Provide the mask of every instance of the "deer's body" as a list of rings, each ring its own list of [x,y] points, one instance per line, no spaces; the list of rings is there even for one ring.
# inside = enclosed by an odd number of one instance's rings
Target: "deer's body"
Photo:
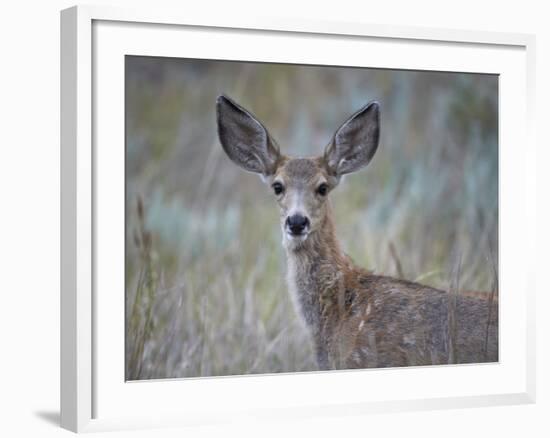
[[[354,265],[350,258],[341,252],[334,233],[334,228],[329,217],[323,232],[298,249],[287,249],[287,279],[289,290],[297,308],[312,336],[317,362],[321,369],[381,367],[434,364],[490,362],[498,360],[498,327],[496,301],[491,305],[488,298],[457,295],[412,282],[373,274]],[[456,322],[456,333],[452,329],[453,316]]]
[[[281,154],[276,144],[261,123],[248,112],[227,98],[218,99],[218,127],[221,143],[229,157],[243,168],[260,174],[273,188],[281,209],[282,242],[287,254],[287,281],[290,294],[311,336],[319,369],[336,369],[436,364],[489,362],[498,360],[498,315],[496,301],[451,293],[403,280],[373,274],[356,266],[341,249],[336,236],[328,194],[339,182],[341,175],[358,170],[370,161],[378,145],[378,104],[370,104],[355,114],[339,128],[322,157],[306,158],[290,158]]]

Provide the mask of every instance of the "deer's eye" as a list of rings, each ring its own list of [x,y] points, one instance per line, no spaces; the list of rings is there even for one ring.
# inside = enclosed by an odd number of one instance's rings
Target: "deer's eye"
[[[272,187],[274,191],[275,195],[279,195],[283,193],[284,191],[284,187],[280,182],[277,182],[273,183]]]
[[[326,195],[328,192],[328,186],[326,183],[322,183],[318,186],[317,191],[317,193],[321,196],[326,196]]]

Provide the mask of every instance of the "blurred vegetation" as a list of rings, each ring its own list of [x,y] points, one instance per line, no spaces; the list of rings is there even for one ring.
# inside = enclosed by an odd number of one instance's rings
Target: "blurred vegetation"
[[[491,291],[498,250],[498,78],[490,75],[288,65],[127,56],[126,61],[126,378],[139,379],[303,371],[317,369],[308,338],[292,307],[284,282],[286,266],[281,241],[277,208],[272,195],[257,176],[242,171],[228,160],[217,141],[215,122],[215,98],[224,92],[259,116],[288,155],[319,155],[337,127],[352,113],[371,99],[381,102],[382,135],[379,150],[367,169],[347,177],[332,194],[338,234],[345,250],[360,265],[382,274],[397,275],[447,290],[456,260],[461,260],[460,290]]]

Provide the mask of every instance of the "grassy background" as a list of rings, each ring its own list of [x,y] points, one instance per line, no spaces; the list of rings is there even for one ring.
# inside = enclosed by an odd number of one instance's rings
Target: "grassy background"
[[[319,155],[337,127],[357,109],[372,99],[381,102],[381,144],[369,168],[346,178],[332,194],[338,234],[344,248],[358,264],[383,274],[398,275],[446,290],[460,260],[460,290],[490,291],[493,278],[493,263],[498,266],[498,79],[492,75],[340,68],[159,58],[127,56],[126,64],[126,378],[139,379],[303,371],[317,369],[307,337],[293,310],[284,282],[286,266],[282,249],[277,208],[271,192],[257,176],[241,171],[225,156],[215,133],[215,97],[225,92],[259,117],[288,155]]]

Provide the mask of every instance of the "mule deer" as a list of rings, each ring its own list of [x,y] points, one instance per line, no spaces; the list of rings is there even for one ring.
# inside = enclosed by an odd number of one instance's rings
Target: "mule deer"
[[[339,127],[322,155],[317,157],[293,158],[283,155],[263,124],[251,113],[227,97],[221,95],[217,101],[217,122],[219,139],[224,150],[230,159],[245,170],[259,174],[272,189],[280,208],[280,221],[287,258],[287,284],[295,305],[311,335],[319,369],[335,369],[455,363],[491,362],[498,361],[498,316],[496,300],[447,292],[404,280],[373,274],[356,266],[342,250],[336,237],[329,195],[344,175],[365,167],[373,158],[379,143],[379,103],[372,102],[360,109]]]

